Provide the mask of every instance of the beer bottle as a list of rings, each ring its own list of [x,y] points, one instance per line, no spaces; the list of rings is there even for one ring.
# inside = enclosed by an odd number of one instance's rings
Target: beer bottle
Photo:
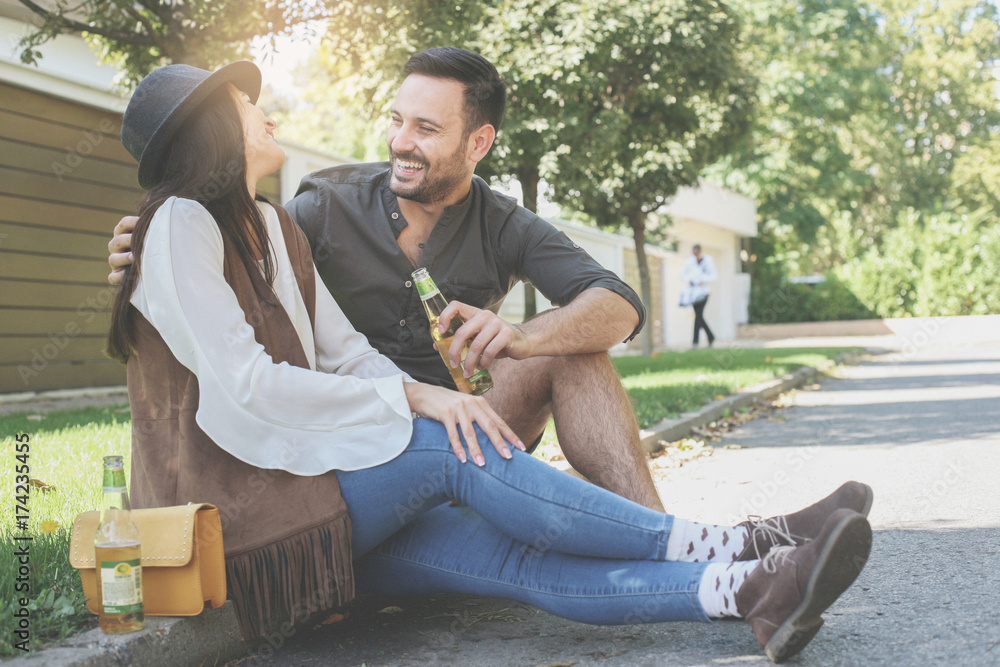
[[[105,456],[103,464],[103,486],[102,515],[95,537],[95,559],[98,578],[97,595],[99,610],[99,625],[104,632],[116,634],[143,630],[144,622],[140,554],[140,538],[138,529],[130,518],[130,505],[126,485],[122,456]]]
[[[452,318],[448,330],[444,332],[439,331],[439,318],[442,311],[447,306],[447,302],[425,268],[418,268],[412,275],[430,323],[430,331],[436,346],[459,391],[479,396],[492,388],[493,384],[490,372],[486,368],[475,371],[469,378],[464,377],[461,365],[453,369],[447,355],[457,329],[464,324],[464,319],[457,315]],[[463,363],[469,348],[469,343],[467,342],[461,356]]]

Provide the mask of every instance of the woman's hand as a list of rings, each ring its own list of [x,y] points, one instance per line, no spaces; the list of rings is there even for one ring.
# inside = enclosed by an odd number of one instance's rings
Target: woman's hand
[[[484,398],[463,393],[423,383],[406,382],[404,388],[411,410],[422,416],[440,421],[445,427],[455,454],[464,463],[467,459],[459,434],[459,429],[464,437],[472,460],[482,467],[485,463],[473,425],[477,424],[489,438],[497,451],[505,458],[510,459],[512,455],[505,440],[524,452],[525,446],[511,429]]]

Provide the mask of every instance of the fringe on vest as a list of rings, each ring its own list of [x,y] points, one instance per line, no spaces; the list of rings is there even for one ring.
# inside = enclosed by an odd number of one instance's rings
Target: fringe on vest
[[[227,584],[230,597],[233,601],[244,641],[265,638],[286,623],[293,625],[303,621],[316,612],[332,610],[354,598],[349,517],[344,516],[271,544],[248,551],[226,559]]]

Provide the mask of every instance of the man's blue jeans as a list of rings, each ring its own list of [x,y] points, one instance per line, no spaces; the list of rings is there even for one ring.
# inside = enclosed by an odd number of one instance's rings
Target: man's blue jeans
[[[512,460],[504,460],[480,431],[480,444],[487,464],[461,463],[452,450],[443,426],[434,420],[415,419],[412,440],[400,456],[382,465],[364,470],[337,473],[353,526],[353,545],[358,593],[414,594],[456,592],[515,599],[569,619],[596,624],[616,624],[707,619],[697,598],[698,584],[706,564],[663,561],[673,517],[650,510],[582,480],[557,470],[515,449]],[[459,501],[464,507],[449,507],[449,500]]]

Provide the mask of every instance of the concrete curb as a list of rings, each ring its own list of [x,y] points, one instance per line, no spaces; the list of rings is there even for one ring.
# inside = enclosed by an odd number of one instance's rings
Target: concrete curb
[[[252,649],[242,640],[231,601],[221,608],[207,611],[196,617],[147,617],[144,631],[114,637],[96,629],[57,645],[40,649],[26,656],[4,661],[4,667],[121,667],[135,665],[143,667],[179,667],[223,664],[246,655]],[[869,349],[864,353],[847,353],[817,368],[804,367],[786,375],[712,402],[698,410],[683,414],[679,418],[666,420],[639,433],[644,449],[650,453],[660,448],[660,441],[675,441],[689,434],[693,428],[706,425],[742,407],[768,399],[811,382],[820,373],[845,363],[854,363],[867,354],[880,354],[886,350]]]
[[[0,394],[0,405],[15,404],[34,402],[51,402],[59,408],[59,401],[90,399],[128,399],[127,387],[123,385],[106,387],[94,387],[36,392],[27,392]]]
[[[5,666],[16,667],[124,667],[134,665],[144,667],[170,667],[223,664],[246,654],[250,650],[241,637],[232,602],[227,602],[222,608],[206,611],[196,617],[147,617],[144,631],[120,635],[107,635],[97,628],[59,644],[33,651],[27,655],[2,662]]]

